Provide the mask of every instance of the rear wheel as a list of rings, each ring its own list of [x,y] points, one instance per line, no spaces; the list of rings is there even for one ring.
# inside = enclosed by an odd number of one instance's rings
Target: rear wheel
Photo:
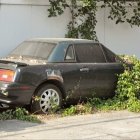
[[[40,88],[37,93],[35,99],[32,100],[32,111],[36,113],[45,113],[45,114],[49,112],[51,110],[55,109],[55,110],[59,107],[61,107],[62,103],[62,96],[61,92],[58,87],[54,86],[56,85],[48,84],[50,85],[45,85]]]

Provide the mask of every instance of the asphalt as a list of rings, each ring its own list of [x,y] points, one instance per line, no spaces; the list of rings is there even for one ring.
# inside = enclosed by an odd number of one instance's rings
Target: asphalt
[[[45,123],[41,124],[32,123],[15,120],[1,121],[0,122],[0,140],[6,139],[7,140],[20,140],[24,139],[26,140],[35,139],[39,140],[48,139],[80,139],[99,140],[97,139],[116,140],[139,140],[140,138],[140,114],[132,113],[125,111],[121,111],[119,112],[101,113],[89,115],[74,116],[70,117],[60,118],[49,120],[45,120]]]

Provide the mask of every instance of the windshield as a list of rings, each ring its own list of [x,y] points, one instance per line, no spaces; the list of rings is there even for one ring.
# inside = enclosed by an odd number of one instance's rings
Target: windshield
[[[31,57],[37,59],[35,58],[40,59],[38,58],[43,59],[44,59],[48,60],[47,59],[51,53],[54,48],[55,48],[56,44],[54,43],[43,42],[31,41],[26,41],[24,42],[18,46],[14,51],[9,54],[10,58],[11,56],[14,57]]]

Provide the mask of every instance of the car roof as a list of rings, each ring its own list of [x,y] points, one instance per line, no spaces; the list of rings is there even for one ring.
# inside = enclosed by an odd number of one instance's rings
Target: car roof
[[[98,43],[92,40],[84,39],[67,38],[33,38],[31,39],[26,40],[28,41],[32,41],[37,42],[35,41],[40,42],[44,42],[55,43],[66,42],[71,43],[69,42],[78,43]]]

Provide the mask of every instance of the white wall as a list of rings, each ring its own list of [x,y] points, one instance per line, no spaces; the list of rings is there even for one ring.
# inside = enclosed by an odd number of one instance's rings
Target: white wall
[[[66,33],[67,25],[69,21],[70,17],[68,9],[64,15],[54,18],[48,18],[48,12],[47,10],[48,6],[42,6],[35,5],[38,3],[37,2],[32,5],[27,5],[19,2],[20,0],[16,3],[16,1],[17,0],[13,0],[14,3],[15,1],[15,5],[9,2],[8,4],[8,0],[2,0],[6,3],[2,3],[0,7],[0,57],[2,57],[6,55],[7,54],[21,42],[26,39],[36,37],[64,37],[65,33]]]
[[[1,0],[0,11],[0,57],[4,56],[8,53],[14,48],[21,42],[26,39],[34,37],[64,37],[67,30],[67,25],[70,19],[70,15],[68,10],[66,11],[64,15],[54,18],[48,18],[48,13],[47,9],[49,4],[49,0]],[[138,27],[131,28],[128,24],[121,24],[117,25],[112,21],[108,20],[107,17],[108,9],[102,10],[104,9],[99,9],[97,16],[98,21],[96,30],[99,40],[109,48],[115,52],[119,54],[134,54],[138,56],[140,59],[140,52],[139,54],[140,46],[140,28]]]
[[[136,27],[135,25],[132,29],[131,26],[127,23],[122,24],[118,24],[116,25],[114,21],[112,21],[107,18],[108,16],[109,9],[101,9],[101,7],[98,11],[97,17],[98,21],[96,31],[97,29],[97,34],[100,41],[112,50],[118,54],[124,54],[135,55],[139,57],[140,59],[140,27]]]

